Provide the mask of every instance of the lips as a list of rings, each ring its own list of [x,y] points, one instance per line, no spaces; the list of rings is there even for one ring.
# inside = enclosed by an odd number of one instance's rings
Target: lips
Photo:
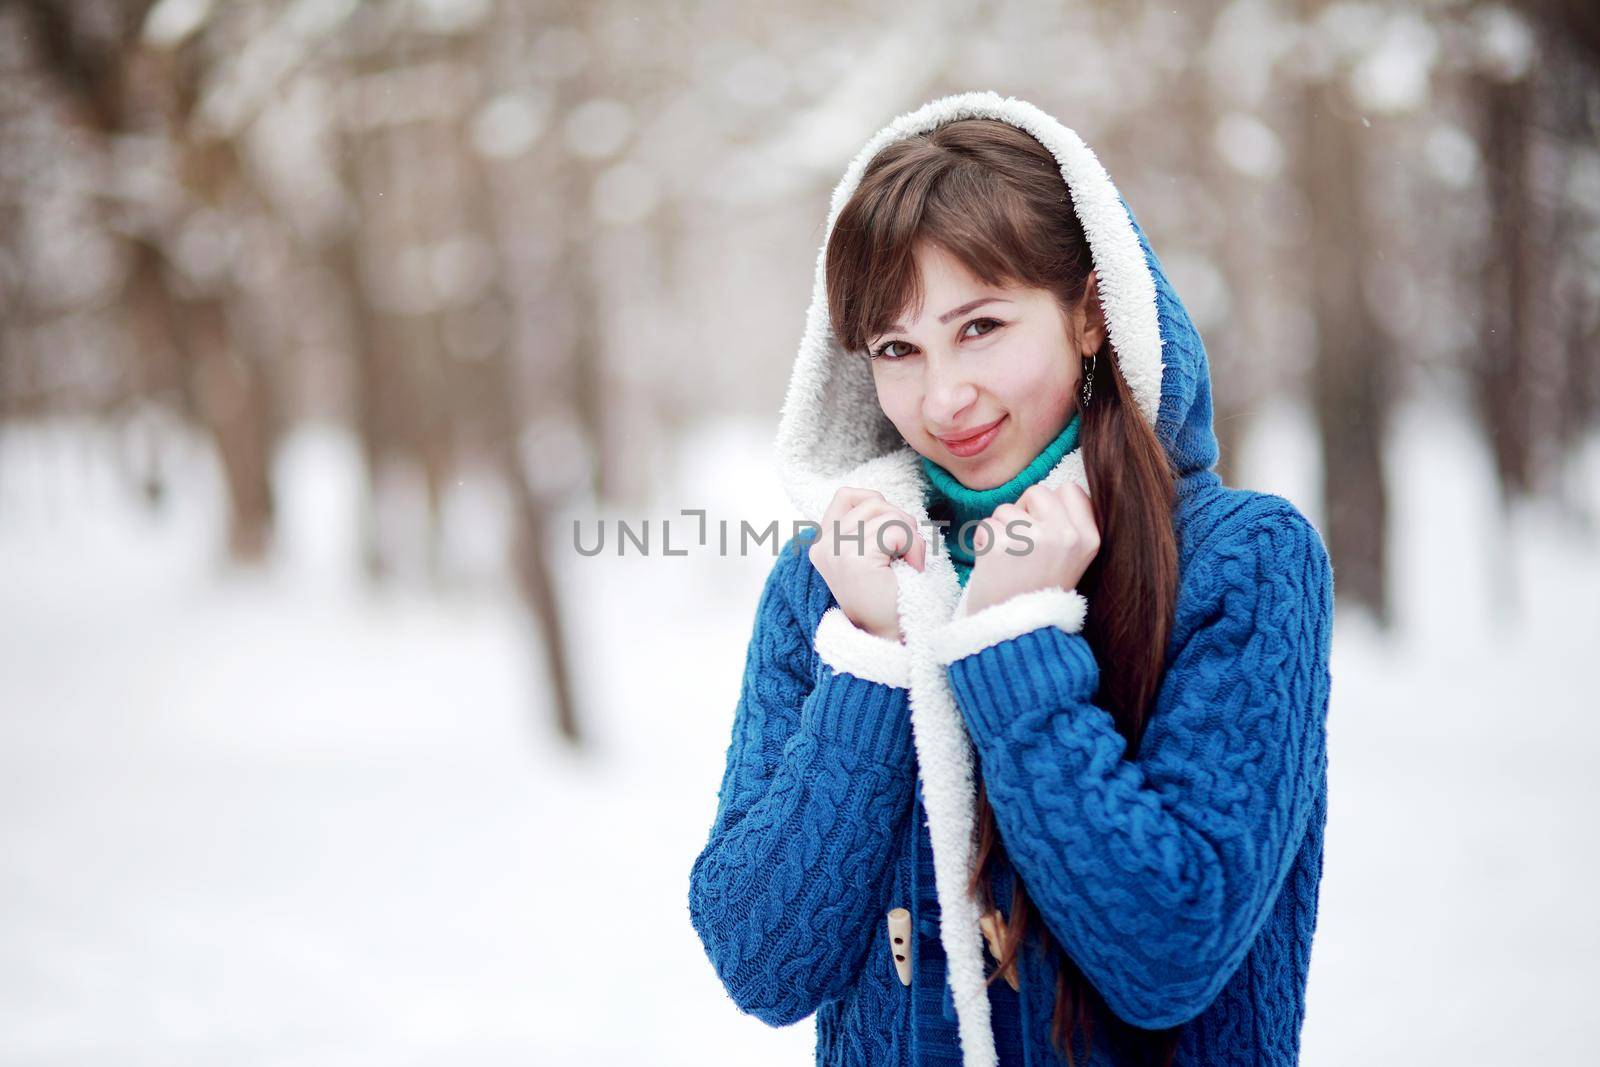
[[[946,437],[942,436],[938,438],[950,453],[959,457],[968,458],[982,452],[997,435],[1007,416],[1001,417],[960,437]]]

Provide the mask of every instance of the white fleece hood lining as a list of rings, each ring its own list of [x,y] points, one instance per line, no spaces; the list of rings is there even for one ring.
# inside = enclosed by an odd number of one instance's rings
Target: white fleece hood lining
[[[856,188],[868,162],[886,145],[965,117],[1003,120],[1030,133],[1056,157],[1090,247],[1108,330],[1123,375],[1143,416],[1154,427],[1159,409],[1162,365],[1154,282],[1134,227],[1102,165],[1077,134],[1032,104],[990,91],[941,97],[893,120],[859,150],[833,192],[826,229],[816,262],[812,300],[782,410],[776,448],[783,487],[804,518],[819,523],[836,490],[844,486],[873,489],[929,531],[919,453],[905,444],[878,404],[869,363],[863,354],[843,352],[833,333],[827,307],[825,269],[827,242],[839,212]],[[920,573],[902,560],[894,562],[902,626],[909,652],[909,698],[914,746],[922,780],[941,916],[940,932],[966,1067],[994,1067],[997,1061],[984,976],[984,948],[977,904],[964,891],[973,866],[976,798],[973,751],[945,672],[951,646],[947,625],[963,592],[947,552],[929,551]],[[1054,489],[1069,479],[1088,492],[1080,448],[1072,450],[1041,481]]]

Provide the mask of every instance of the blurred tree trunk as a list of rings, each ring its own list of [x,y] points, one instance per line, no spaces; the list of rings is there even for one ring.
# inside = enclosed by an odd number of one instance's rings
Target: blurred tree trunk
[[[1572,455],[1583,446],[1586,435],[1600,417],[1600,316],[1592,290],[1592,268],[1572,235],[1582,233],[1593,205],[1581,205],[1575,197],[1557,192],[1554,216],[1549,223],[1551,254],[1547,257],[1551,300],[1555,308],[1549,342],[1555,350],[1552,450],[1557,456]],[[1578,32],[1560,32],[1544,26],[1545,87],[1550,99],[1552,134],[1561,141],[1560,170],[1551,184],[1557,191],[1567,191],[1582,153],[1570,147],[1600,145],[1600,110],[1593,105],[1600,97],[1600,8],[1592,8],[1588,26],[1594,37],[1586,42]]]
[[[1368,234],[1363,199],[1366,186],[1364,125],[1343,97],[1340,78],[1329,78],[1306,85],[1304,139],[1301,156],[1303,182],[1313,217],[1309,247],[1311,298],[1317,346],[1312,373],[1312,403],[1322,455],[1324,532],[1342,599],[1367,606],[1381,626],[1389,624],[1390,610],[1386,565],[1387,483],[1381,458],[1393,383],[1387,372],[1394,356],[1384,331],[1369,310],[1363,291],[1364,253]]]
[[[545,501],[536,490],[521,447],[528,413],[517,370],[517,333],[512,326],[518,295],[503,288],[513,275],[503,238],[516,230],[504,220],[484,158],[469,147],[461,152],[462,180],[461,199],[464,230],[485,242],[495,255],[497,283],[481,298],[483,314],[499,314],[504,324],[493,347],[485,354],[485,378],[477,407],[485,414],[487,447],[512,504],[513,530],[509,552],[518,590],[538,626],[538,657],[548,681],[553,723],[557,736],[575,747],[583,741],[567,646],[565,618],[548,554],[552,517]],[[480,58],[469,48],[464,58],[469,62]]]
[[[1570,46],[1586,57],[1586,65],[1591,69],[1600,68],[1600,5],[1591,0],[1516,0],[1514,5],[1541,23],[1546,32]]]
[[[1486,75],[1475,80],[1474,89],[1481,117],[1488,196],[1488,238],[1481,275],[1482,328],[1473,369],[1479,403],[1486,427],[1503,500],[1528,494],[1535,481],[1532,400],[1536,371],[1530,326],[1534,300],[1535,251],[1531,245],[1533,218],[1529,182],[1530,124],[1533,103],[1529,78],[1504,81]]]
[[[152,398],[169,397],[182,415],[192,417],[196,412],[191,381],[185,373],[179,354],[180,349],[178,311],[163,275],[165,269],[162,251],[149,238],[137,237],[130,241],[131,254],[124,294],[135,348],[134,355],[133,388],[139,395]]]
[[[363,574],[369,582],[379,582],[390,573],[390,562],[385,554],[378,486],[393,435],[387,431],[388,392],[394,387],[386,362],[382,313],[376,308],[362,265],[370,250],[363,246],[371,223],[366,206],[374,160],[382,158],[375,148],[375,136],[362,126],[359,117],[348,115],[332,125],[331,134],[336,140],[335,169],[343,197],[342,213],[321,254],[340,284],[344,334],[341,349],[349,362],[351,419],[366,476],[361,480],[356,551]],[[348,59],[341,75],[351,84],[383,68],[382,58],[367,51]],[[386,175],[377,175],[376,188],[388,187]]]
[[[1253,308],[1256,269],[1250,261],[1249,243],[1234,226],[1222,226],[1212,246],[1191,251],[1204,253],[1222,278],[1227,309],[1205,329],[1205,346],[1212,377],[1213,422],[1219,448],[1218,470],[1230,484],[1238,474],[1235,465],[1246,424],[1244,416],[1256,408],[1274,383],[1252,369],[1260,364]],[[1179,124],[1186,140],[1188,186],[1214,204],[1217,217],[1244,220],[1254,209],[1259,189],[1254,180],[1235,173],[1218,154],[1214,135],[1221,114],[1206,64],[1193,61],[1183,71],[1177,105],[1184,120]],[[1205,40],[1212,32],[1222,5],[1211,0],[1184,9],[1194,23],[1194,39]]]
[[[390,570],[379,531],[377,480],[386,456],[382,403],[386,387],[380,342],[381,326],[361,275],[361,238],[363,229],[360,180],[354,162],[364,149],[359,139],[346,140],[339,155],[344,162],[341,175],[347,199],[347,216],[326,249],[326,258],[344,296],[345,350],[351,365],[351,416],[366,475],[361,482],[357,550],[363,572],[370,581],[381,580]]]
[[[260,362],[241,350],[228,320],[229,310],[222,299],[198,299],[184,304],[184,340],[203,426],[210,432],[217,451],[229,499],[228,548],[235,561],[261,561],[270,550],[275,511],[270,468],[275,419],[271,385]]]
[[[165,231],[132,235],[133,269],[118,298],[135,337],[162,347],[140,355],[143,371],[132,376],[135,387],[166,383],[166,364],[173,360],[187,379],[181,396],[197,405],[201,425],[211,434],[222,466],[229,507],[228,547],[235,560],[258,560],[268,549],[273,521],[270,458],[276,427],[273,392],[267,366],[240,342],[228,304],[237,294],[227,279],[175,289],[174,269],[165,248],[177,235]],[[114,34],[105,46],[74,23],[72,6],[39,0],[22,4],[43,68],[70,101],[79,126],[103,142],[165,122],[186,210],[237,201],[244,180],[231,145],[195,140],[189,127],[201,73],[194,60],[153,56],[139,38],[149,2],[128,4],[115,11]]]
[[[405,438],[406,452],[422,477],[426,508],[423,536],[423,566],[431,583],[442,582],[442,517],[447,484],[457,463],[455,429],[465,415],[457,410],[462,375],[444,338],[447,309],[434,304],[394,341],[407,366],[409,430]],[[396,180],[397,199],[408,208],[400,213],[400,242],[417,247],[437,247],[445,236],[461,237],[458,215],[470,209],[467,202],[473,191],[463,187],[455,161],[464,154],[465,139],[458,123],[440,120],[402,127],[387,139],[391,172],[397,175],[410,159],[436,160],[432,181]]]
[[[564,206],[559,234],[562,247],[561,285],[568,291],[565,303],[571,316],[571,360],[574,408],[593,455],[590,488],[597,500],[618,501],[629,495],[627,489],[639,483],[628,476],[628,466],[638,464],[645,447],[623,449],[627,428],[617,425],[616,412],[625,406],[614,402],[618,383],[609,362],[602,325],[604,297],[599,284],[596,223],[592,202],[598,166],[573,152],[558,140],[553,146],[558,176],[554,190]],[[615,96],[622,81],[620,74],[596,69],[597,60],[592,56],[577,74],[562,83],[557,93],[556,110],[568,114],[596,96]],[[569,1],[558,6],[550,22],[583,27],[587,38],[596,39],[591,23],[606,13],[602,8]]]

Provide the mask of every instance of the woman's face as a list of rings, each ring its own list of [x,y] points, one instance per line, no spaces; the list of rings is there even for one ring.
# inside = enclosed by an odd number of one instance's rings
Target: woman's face
[[[923,285],[922,307],[905,310],[894,327],[868,340],[879,405],[909,445],[954,475],[963,485],[976,490],[994,488],[1013,478],[1061,432],[1075,409],[1081,358],[1098,351],[1104,335],[1104,322],[1092,272],[1083,302],[1072,316],[1065,315],[1048,289],[987,287],[948,252],[929,242],[920,242],[913,256]]]

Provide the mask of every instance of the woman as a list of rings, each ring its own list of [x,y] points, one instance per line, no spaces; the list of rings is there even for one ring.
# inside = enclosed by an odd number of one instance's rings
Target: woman
[[[983,92],[942,98],[894,121],[865,145],[835,191],[807,326],[784,407],[778,441],[785,488],[818,530],[785,543],[760,598],[713,830],[690,875],[690,919],[737,1006],[777,1026],[816,1014],[819,1064],[1295,1063],[1322,859],[1333,576],[1319,534],[1287,500],[1220,483],[1205,349],[1136,222],[1096,158],[1074,133],[1028,103]]]

